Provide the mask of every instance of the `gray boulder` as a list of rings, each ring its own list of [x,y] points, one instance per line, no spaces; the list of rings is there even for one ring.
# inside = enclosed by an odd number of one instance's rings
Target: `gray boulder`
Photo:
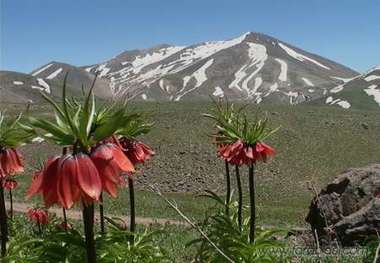
[[[363,244],[368,236],[380,233],[380,197],[376,197],[380,192],[380,164],[374,164],[363,168],[351,169],[338,176],[335,180],[327,185],[311,202],[306,220],[311,226],[314,233],[316,232],[321,244],[329,243],[333,240],[337,240],[342,246],[349,246],[357,244]]]

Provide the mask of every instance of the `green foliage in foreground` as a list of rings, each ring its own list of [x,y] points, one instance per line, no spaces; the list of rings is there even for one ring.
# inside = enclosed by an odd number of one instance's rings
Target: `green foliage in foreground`
[[[8,255],[3,262],[22,263],[74,262],[85,262],[85,244],[82,233],[74,229],[66,231],[55,226],[54,222],[46,228],[42,236],[36,235],[25,229],[19,232],[16,236],[12,237],[9,247]],[[172,262],[161,247],[155,244],[154,240],[161,232],[157,230],[153,231],[145,230],[134,235],[116,224],[111,224],[107,233],[103,235],[97,235],[96,238],[98,261],[102,263],[133,262],[151,263],[156,262]],[[13,232],[17,229],[22,229],[20,222],[13,222]],[[129,241],[132,236],[134,240],[133,244]]]
[[[185,227],[171,226],[154,226],[148,230],[140,228],[135,237],[135,246],[128,243],[131,234],[120,226],[107,224],[107,234],[97,236],[98,262],[171,262],[180,263],[191,262],[197,257],[207,258],[212,262],[227,262],[215,250],[210,244],[199,238],[192,230]],[[285,241],[275,241],[278,237],[283,236],[283,232],[258,229],[256,237],[256,243],[250,246],[243,237],[237,238],[238,229],[233,230],[229,229],[220,235],[213,236],[211,232],[220,233],[227,226],[236,226],[236,220],[233,216],[223,221],[224,216],[218,213],[208,217],[209,224],[201,227],[221,249],[232,241],[233,247],[223,250],[238,262],[251,262],[250,257],[260,256],[260,262],[346,262],[350,263],[363,262],[372,263],[376,249],[380,242],[376,236],[372,238],[367,248],[360,248],[338,249],[329,252],[325,250],[319,253],[315,248],[295,247]],[[1,261],[6,263],[65,262],[83,262],[85,252],[82,233],[75,230],[66,232],[57,228],[55,224],[60,222],[53,218],[48,226],[44,228],[43,235],[39,236],[36,226],[30,224],[24,217],[18,215],[11,223],[11,239],[9,245],[8,257]],[[78,222],[72,222],[75,229],[82,229]],[[235,231],[232,237],[226,234]],[[245,257],[245,261],[234,257]]]

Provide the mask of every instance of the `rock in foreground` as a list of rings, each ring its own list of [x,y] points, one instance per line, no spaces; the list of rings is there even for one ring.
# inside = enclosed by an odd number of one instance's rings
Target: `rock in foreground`
[[[363,168],[351,169],[337,177],[334,181],[330,183],[312,200],[306,220],[317,233],[321,243],[326,245],[330,240],[335,239],[343,246],[349,246],[357,244],[362,244],[369,235],[376,235],[376,232],[380,233],[380,197],[378,196],[380,192],[380,164],[375,164]]]

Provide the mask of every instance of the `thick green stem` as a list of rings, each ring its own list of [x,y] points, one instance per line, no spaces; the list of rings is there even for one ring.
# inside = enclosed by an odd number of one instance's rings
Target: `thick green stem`
[[[92,204],[87,206],[83,203],[83,211],[82,209],[84,227],[85,237],[86,246],[87,258],[87,263],[96,263],[96,253],[94,235],[94,205]]]
[[[226,199],[225,203],[226,207],[226,213],[228,216],[229,212],[229,205],[231,197],[231,185],[230,174],[229,165],[227,161],[225,161],[226,180]]]
[[[252,243],[254,242],[255,232],[255,222],[256,218],[255,203],[255,191],[254,172],[254,165],[252,162],[249,167],[249,185],[250,205],[250,220],[249,238],[249,242]]]
[[[130,232],[133,233],[135,232],[136,228],[136,224],[135,219],[136,215],[135,214],[135,199],[134,186],[133,179],[129,177],[128,178],[128,183],[130,198]],[[134,241],[134,237],[132,234],[131,238],[131,242],[133,245]]]
[[[238,223],[240,231],[242,230],[242,216],[243,198],[242,187],[240,175],[239,166],[237,165],[235,165],[236,179],[238,191]]]
[[[5,204],[4,192],[2,179],[0,177],[0,224],[1,244],[1,255],[3,258],[6,254],[6,244],[8,240],[8,235],[7,216]]]
[[[102,193],[100,196],[99,212],[100,216],[100,225],[101,233],[105,233],[105,225],[104,212],[103,195]]]

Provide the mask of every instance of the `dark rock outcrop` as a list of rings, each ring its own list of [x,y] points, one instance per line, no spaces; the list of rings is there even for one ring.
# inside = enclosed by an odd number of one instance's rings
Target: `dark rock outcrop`
[[[373,235],[380,231],[380,197],[377,196],[380,192],[380,164],[375,164],[363,168],[351,169],[339,176],[324,189],[312,200],[306,220],[317,234],[320,240],[321,244],[325,244],[334,239],[344,246],[349,246],[357,244],[362,244],[368,236]]]

